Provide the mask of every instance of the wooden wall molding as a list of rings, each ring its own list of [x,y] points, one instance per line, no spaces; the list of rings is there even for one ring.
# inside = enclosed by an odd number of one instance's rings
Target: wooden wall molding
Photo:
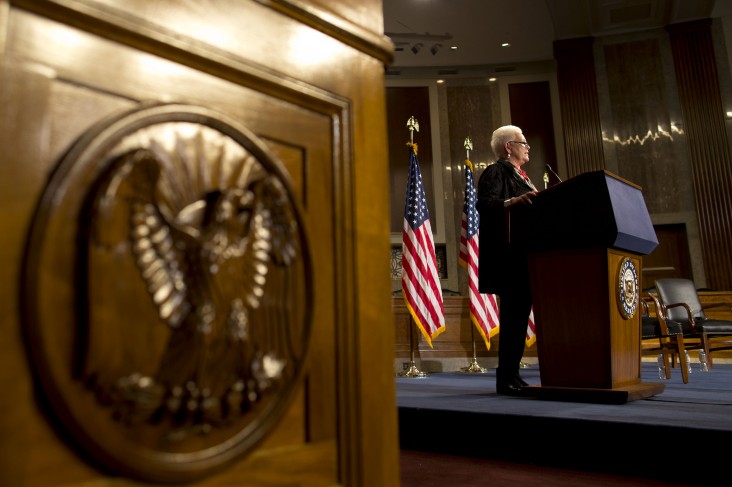
[[[563,130],[565,137],[565,145],[568,177],[596,170],[605,169],[598,97],[592,37],[558,41],[554,42],[554,54],[557,64],[557,74]]]
[[[696,206],[697,210],[707,287],[717,290],[732,290],[732,246],[730,242],[732,230],[732,158],[730,154],[711,29],[711,19],[668,26],[685,129],[687,136]]]

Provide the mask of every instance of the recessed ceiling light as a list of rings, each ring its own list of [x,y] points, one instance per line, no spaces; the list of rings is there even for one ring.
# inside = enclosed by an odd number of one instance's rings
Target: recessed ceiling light
[[[452,51],[458,50],[458,46],[452,45],[454,46],[450,46],[450,50],[454,50]]]
[[[506,42],[505,42],[501,44],[501,47],[510,47],[511,45],[510,43]]]

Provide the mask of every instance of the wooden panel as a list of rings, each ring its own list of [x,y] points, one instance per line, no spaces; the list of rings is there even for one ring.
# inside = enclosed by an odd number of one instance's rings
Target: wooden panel
[[[537,342],[542,386],[611,388],[612,384],[611,374],[610,319],[616,307],[610,308],[611,291],[608,280],[608,257],[606,248],[565,251],[541,252],[530,257],[530,271],[535,280],[532,285],[537,332]]]
[[[391,324],[382,319],[390,311],[388,270],[389,228],[388,168],[384,124],[383,62],[388,56],[388,43],[381,35],[381,4],[377,2],[330,1],[327,12],[305,2],[220,2],[215,10],[200,2],[26,1],[4,2],[2,31],[5,50],[0,73],[3,106],[0,134],[3,146],[15,149],[3,152],[0,174],[2,232],[0,284],[2,288],[2,408],[0,468],[8,485],[133,484],[114,458],[101,458],[79,451],[61,416],[48,409],[47,390],[33,388],[34,370],[25,349],[23,324],[18,314],[19,276],[23,277],[23,254],[33,209],[64,153],[90,128],[106,117],[155,102],[173,101],[214,110],[246,128],[281,163],[302,210],[313,260],[313,326],[305,375],[276,425],[246,454],[190,480],[203,485],[393,485],[398,483],[398,444],[392,367],[394,348],[382,341]],[[38,310],[47,321],[54,315],[66,318],[71,310],[54,305]],[[70,219],[64,238],[74,233],[79,222]],[[293,42],[302,34],[315,44]],[[55,196],[65,202],[65,196],[63,184]],[[70,261],[58,276],[74,270]],[[62,375],[65,364],[51,363]],[[327,58],[307,56],[327,51]],[[112,473],[98,467],[106,462]],[[58,346],[70,346],[64,337]]]
[[[414,359],[429,360],[435,360],[445,358],[471,357],[473,338],[471,334],[472,324],[469,313],[469,303],[467,297],[445,296],[443,300],[446,324],[445,331],[432,341],[433,348],[429,347],[423,336],[417,331],[402,297],[393,298],[392,304],[396,338],[396,358],[409,359],[412,342],[414,346]],[[496,347],[491,346],[490,353],[486,348],[481,336],[476,335],[477,339],[476,355],[482,357],[496,355],[497,343],[497,337],[492,340],[496,342]],[[410,341],[410,331],[412,336]]]
[[[415,326],[401,296],[392,298],[392,311],[395,334],[396,353],[395,358],[397,373],[413,357],[419,369],[425,372],[444,371],[456,371],[460,367],[467,366],[474,356],[484,362],[496,363],[497,352],[499,348],[499,334],[497,329],[490,338],[490,347],[488,347],[470,319],[469,301],[467,297],[459,296],[443,296],[446,323],[445,331],[432,341],[433,348],[430,348]],[[537,345],[525,346],[523,357],[532,361],[537,357]]]
[[[723,292],[717,291],[700,291],[698,294],[703,307],[704,311],[708,318],[715,319],[732,321],[732,292],[730,291]]]
[[[610,352],[612,359],[612,388],[618,387],[639,382],[641,378],[640,363],[640,304],[636,305],[634,315],[626,318],[619,310],[619,303],[625,298],[620,293],[618,285],[620,280],[619,275],[620,264],[627,257],[636,269],[638,282],[634,284],[639,287],[642,270],[640,257],[634,254],[622,253],[610,250],[608,254],[608,284],[610,291]],[[640,288],[636,287],[635,292],[640,300]]]

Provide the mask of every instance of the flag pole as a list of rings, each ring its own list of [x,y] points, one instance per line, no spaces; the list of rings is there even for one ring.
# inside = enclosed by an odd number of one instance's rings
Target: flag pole
[[[420,371],[417,367],[414,359],[416,346],[414,337],[415,333],[416,323],[412,315],[410,313],[409,339],[410,337],[410,360],[407,369],[396,374],[401,377],[414,378],[422,378],[427,377],[427,373]],[[419,131],[419,124],[414,116],[410,116],[407,122],[407,126],[410,132],[410,144],[414,145],[414,132],[415,130]]]
[[[476,373],[485,373],[488,369],[481,367],[477,361],[476,349],[475,328],[474,324],[471,322],[470,326],[471,326],[472,355],[472,357],[468,366],[461,368],[461,371],[465,372]]]
[[[401,377],[416,378],[423,378],[428,376],[428,374],[419,370],[416,366],[414,358],[415,352],[415,339],[414,339],[416,324],[413,318],[410,317],[409,335],[410,341],[410,360],[407,369],[403,371],[396,374]]]
[[[471,325],[471,338],[472,356],[468,366],[461,368],[461,371],[475,373],[485,373],[486,369],[480,366],[477,361],[477,356],[475,332],[475,327],[471,320],[470,327]],[[470,151],[473,147],[470,137],[466,137],[464,144],[466,151],[466,159],[470,161]]]

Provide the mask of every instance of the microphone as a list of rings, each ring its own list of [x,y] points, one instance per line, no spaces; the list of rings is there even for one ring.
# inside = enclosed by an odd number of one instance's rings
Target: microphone
[[[545,164],[545,167],[560,183],[564,181],[559,177],[559,176],[552,168],[549,164]]]

